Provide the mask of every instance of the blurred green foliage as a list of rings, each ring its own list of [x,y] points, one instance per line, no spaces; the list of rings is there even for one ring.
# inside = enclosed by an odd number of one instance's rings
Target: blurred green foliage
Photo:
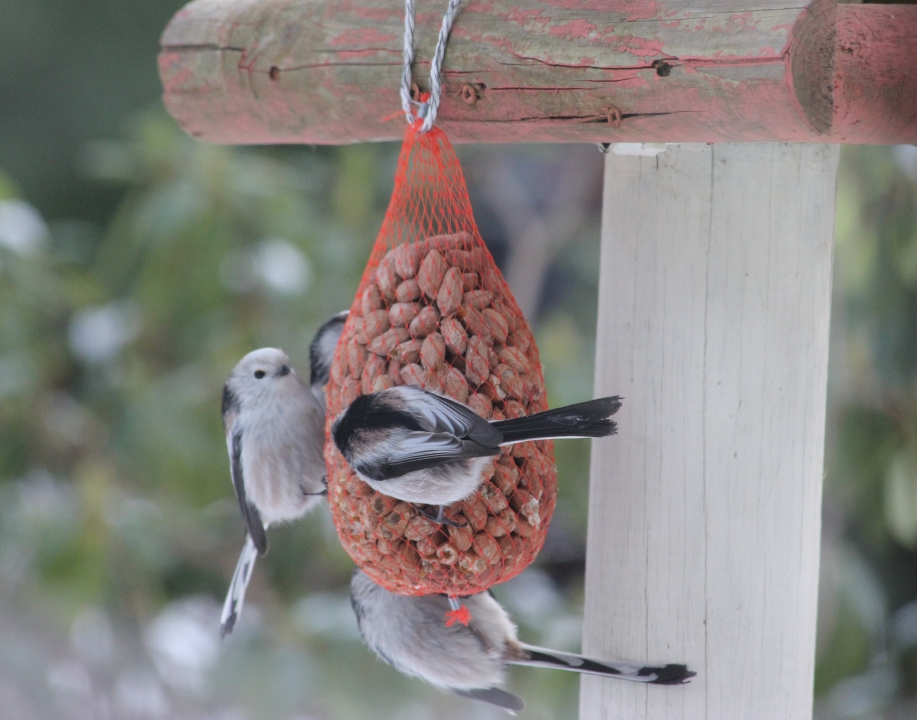
[[[898,147],[847,147],[843,150],[838,191],[834,320],[829,388],[829,429],[819,627],[819,652],[816,676],[818,717],[908,717],[917,712],[917,505],[917,147]]]
[[[300,524],[273,530],[272,553],[258,566],[243,624],[221,652],[206,649],[208,640],[185,652],[210,659],[190,689],[169,676],[183,667],[156,631],[197,618],[216,641],[216,614],[244,534],[229,481],[224,437],[218,413],[221,384],[239,357],[257,346],[281,345],[304,371],[312,332],[326,317],[350,304],[390,193],[397,146],[241,150],[190,141],[161,111],[138,115],[124,140],[96,140],[81,148],[83,183],[119,189],[120,201],[101,229],[73,220],[45,222],[32,210],[37,227],[27,248],[0,244],[0,491],[3,495],[0,555],[15,558],[16,573],[5,573],[4,593],[10,612],[59,629],[45,634],[65,647],[35,662],[47,666],[74,653],[72,634],[87,612],[99,614],[123,649],[111,651],[106,661],[86,671],[93,683],[125,662],[125,654],[156,668],[164,708],[233,708],[255,718],[282,718],[305,712],[331,718],[431,715],[425,702],[459,715],[468,703],[419,686],[377,663],[355,640],[355,625],[345,597],[352,564],[340,548],[325,510]],[[555,643],[574,649],[578,642],[589,444],[575,442],[560,452],[565,487],[556,525],[565,532],[545,559],[569,589],[565,598],[547,574],[533,576],[543,605],[521,613],[529,638],[539,642],[553,626]],[[550,390],[557,403],[582,399],[591,392],[597,236],[565,259],[577,285],[594,299],[554,305],[538,329]],[[577,700],[577,678],[564,674],[537,681],[518,675],[538,717],[573,716]],[[3,182],[5,198],[28,208],[11,181]],[[356,674],[362,676],[360,692],[351,697]],[[503,599],[513,606],[513,589]]]

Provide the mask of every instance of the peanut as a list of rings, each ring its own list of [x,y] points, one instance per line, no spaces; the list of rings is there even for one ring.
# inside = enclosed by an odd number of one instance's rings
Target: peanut
[[[418,541],[422,538],[432,535],[440,529],[438,525],[422,515],[418,515],[409,522],[405,531],[405,539],[412,541]]]
[[[480,337],[476,336],[470,339],[465,355],[466,365],[466,376],[471,384],[477,386],[485,382],[489,376],[489,365],[487,359],[487,348],[485,343]]]
[[[395,270],[402,278],[406,279],[413,278],[417,272],[421,262],[420,253],[417,247],[411,243],[406,243],[399,246],[391,251]]]
[[[449,525],[447,531],[450,541],[457,549],[463,552],[467,550],[471,547],[473,540],[473,532],[468,524],[458,527]]]
[[[361,305],[362,315],[365,316],[382,307],[382,302],[380,290],[376,284],[371,284],[366,287],[361,298]]]
[[[460,322],[453,318],[449,318],[442,321],[440,329],[445,340],[446,346],[451,352],[457,355],[463,355],[467,346],[468,339],[466,331]]]
[[[403,282],[396,288],[395,295],[395,300],[398,302],[410,302],[418,299],[421,295],[421,291],[416,280],[412,278]]]
[[[357,376],[361,374],[367,359],[367,350],[353,339],[347,344],[347,360],[350,376]]]
[[[361,375],[361,390],[363,394],[368,394],[372,392],[371,388],[375,378],[384,372],[385,368],[385,360],[378,355],[372,354],[367,360]]]
[[[459,557],[459,552],[453,545],[446,543],[438,548],[436,552],[437,557],[442,564],[451,565],[455,563]]]
[[[414,337],[425,337],[437,327],[439,321],[440,315],[437,309],[431,306],[427,306],[420,310],[417,316],[410,322],[409,329],[410,335]]]
[[[383,309],[375,310],[368,314],[363,319],[363,331],[368,343],[388,330],[391,325],[389,314]]]
[[[380,375],[373,381],[372,388],[372,392],[379,392],[394,387],[395,385],[394,381],[387,375]]]
[[[502,349],[499,354],[499,358],[501,362],[513,369],[518,375],[526,375],[530,371],[528,361],[523,351],[516,347],[507,346]]]
[[[407,326],[420,313],[420,306],[414,302],[396,302],[390,308],[388,312],[388,316],[392,327],[402,327]]]
[[[492,411],[492,405],[489,399],[483,395],[475,393],[470,396],[466,404],[478,415],[485,418],[489,418]]]
[[[401,343],[409,338],[409,332],[404,328],[398,328],[392,328],[388,330],[372,340],[366,348],[371,352],[380,356],[386,357]]]
[[[489,535],[485,532],[479,532],[474,537],[473,546],[478,555],[491,565],[500,559],[500,549],[498,543]]]
[[[501,343],[505,343],[508,337],[508,327],[507,322],[502,314],[491,308],[485,308],[482,312],[486,323],[494,338]]]
[[[420,354],[423,367],[429,370],[436,370],[443,364],[445,356],[445,342],[441,334],[434,332],[427,336],[423,342]]]
[[[472,307],[462,307],[464,315],[463,320],[465,326],[469,332],[483,340],[488,345],[493,342],[493,335],[484,317],[481,312]]]
[[[454,368],[449,368],[445,378],[444,389],[448,396],[465,405],[468,398],[469,392],[468,386],[461,372]]]
[[[405,363],[415,363],[420,360],[420,356],[422,344],[419,340],[413,339],[405,342],[398,346],[396,352],[399,359]]]
[[[435,298],[443,279],[446,268],[446,264],[441,253],[437,250],[431,250],[424,259],[420,266],[417,276],[417,282],[422,292],[431,299]]]
[[[490,305],[493,299],[493,295],[491,292],[484,290],[472,290],[464,293],[464,304],[475,308],[479,310],[482,310]]]
[[[402,382],[406,385],[412,385],[422,387],[424,379],[424,372],[422,367],[419,364],[413,363],[404,366],[400,371]]]
[[[500,513],[507,507],[507,503],[506,499],[500,490],[489,482],[486,482],[481,485],[479,491],[484,502],[491,514],[495,515]]]
[[[359,387],[356,379],[352,376],[346,378],[341,388],[341,411],[348,406],[359,396],[361,388]]]
[[[400,281],[395,269],[393,260],[390,256],[383,259],[376,271],[376,282],[383,297],[390,300],[394,298],[394,293],[396,288]]]
[[[454,314],[461,304],[462,298],[463,279],[461,270],[456,267],[451,267],[445,273],[440,287],[437,294],[437,305],[442,315],[447,316]]]

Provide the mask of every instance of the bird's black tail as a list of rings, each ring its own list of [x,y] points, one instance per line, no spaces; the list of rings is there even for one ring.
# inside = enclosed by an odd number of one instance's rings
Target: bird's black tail
[[[522,417],[492,423],[493,427],[503,434],[503,445],[512,444],[524,441],[556,438],[603,437],[616,434],[616,423],[609,419],[621,407],[621,398],[617,396],[602,398]]]
[[[619,661],[602,661],[586,658],[575,654],[562,652],[527,645],[519,643],[524,654],[524,658],[508,661],[513,664],[553,668],[650,684],[671,685],[683,684],[697,674],[682,664],[650,665],[641,666],[637,664]]]

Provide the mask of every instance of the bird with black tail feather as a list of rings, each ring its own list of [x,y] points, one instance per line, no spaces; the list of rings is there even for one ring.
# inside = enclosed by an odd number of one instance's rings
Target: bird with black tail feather
[[[677,685],[686,683],[695,673],[682,664],[646,664],[609,660],[600,660],[528,645],[518,640],[516,628],[503,608],[489,592],[461,598],[468,611],[468,624],[445,622],[451,605],[444,595],[404,596],[391,593],[375,583],[363,571],[356,571],[351,582],[351,600],[361,636],[378,657],[404,674],[422,679],[441,689],[496,705],[513,714],[526,706],[521,699],[498,686],[504,682],[507,665],[524,665],[559,669],[654,685]]]
[[[334,422],[331,433],[336,446],[359,477],[380,493],[409,502],[440,506],[436,520],[442,522],[442,507],[469,497],[481,485],[484,465],[505,446],[526,441],[566,438],[602,438],[616,433],[616,423],[610,419],[622,404],[620,396],[606,397],[518,418],[491,422],[482,418],[469,408],[449,398],[411,386],[401,386],[358,397]]]

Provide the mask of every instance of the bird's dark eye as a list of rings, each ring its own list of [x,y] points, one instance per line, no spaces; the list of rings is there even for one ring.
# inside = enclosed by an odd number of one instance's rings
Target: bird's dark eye
[[[279,374],[280,376],[284,376],[288,375],[291,371],[290,367],[287,365],[283,365],[280,370]]]
[[[265,377],[266,373],[262,370],[258,370],[254,372],[254,377],[257,379],[261,379]]]

